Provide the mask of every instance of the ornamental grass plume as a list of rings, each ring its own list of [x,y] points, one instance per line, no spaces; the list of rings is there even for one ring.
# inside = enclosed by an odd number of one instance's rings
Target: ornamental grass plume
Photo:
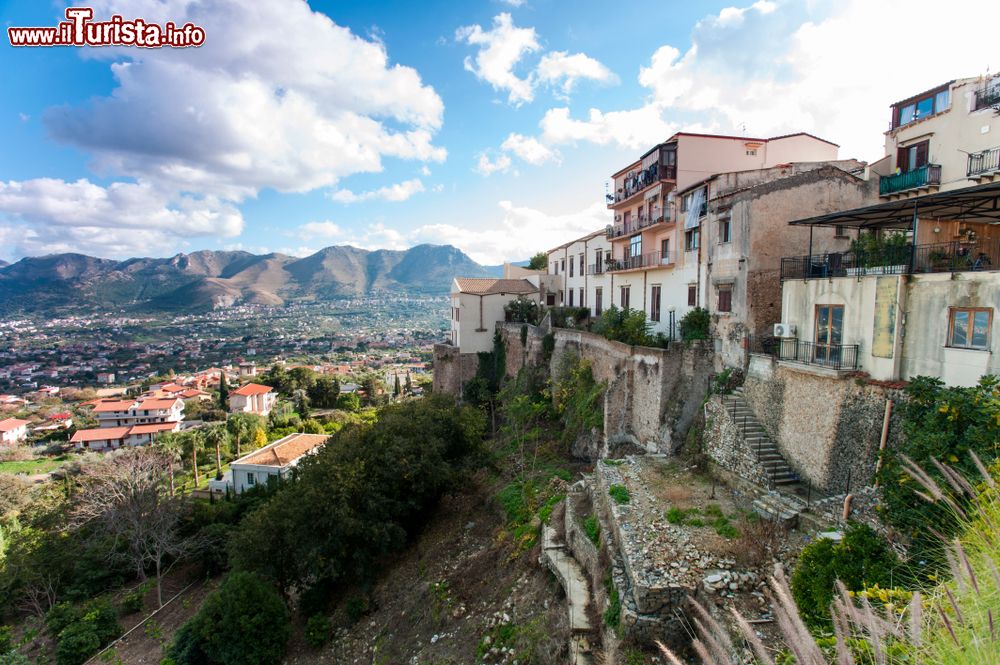
[[[839,580],[831,609],[834,631],[833,640],[811,635],[801,617],[780,564],[769,581],[769,596],[782,641],[776,646],[766,646],[747,620],[734,608],[729,608],[736,628],[731,632],[701,605],[691,600],[698,636],[692,646],[704,665],[730,665],[743,660],[745,647],[751,649],[759,665],[774,665],[792,656],[796,665],[911,665],[915,664],[994,665],[1000,662],[1000,573],[1000,493],[996,480],[1000,463],[989,469],[974,452],[969,454],[981,477],[972,481],[944,462],[932,462],[947,484],[947,490],[907,457],[901,456],[904,469],[922,488],[920,495],[926,500],[948,506],[962,522],[961,536],[942,542],[952,577],[923,592],[914,591],[904,606],[886,602],[884,607],[875,607],[869,598],[878,596],[874,592],[850,593]],[[679,665],[684,661],[660,643],[659,648],[670,665]]]

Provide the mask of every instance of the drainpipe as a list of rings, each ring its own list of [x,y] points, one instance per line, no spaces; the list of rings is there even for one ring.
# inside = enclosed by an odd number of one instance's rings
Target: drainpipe
[[[913,209],[912,226],[912,236],[909,271],[911,274],[914,268],[916,255],[916,248],[918,240],[918,205],[915,201]]]
[[[878,475],[883,465],[885,451],[887,444],[887,440],[891,415],[893,406],[893,402],[890,398],[886,400],[883,423],[880,440],[879,455],[875,471],[875,487],[879,487]]]
[[[812,263],[813,241],[813,236],[814,226],[810,224],[809,231],[809,238],[808,255],[807,262],[805,268],[805,278],[807,282],[810,276]]]

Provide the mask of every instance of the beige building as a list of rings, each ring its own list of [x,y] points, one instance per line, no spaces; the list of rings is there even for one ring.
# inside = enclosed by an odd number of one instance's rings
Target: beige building
[[[548,271],[551,276],[559,278],[557,291],[548,293],[545,304],[549,306],[557,305],[589,308],[593,316],[599,316],[606,307],[610,297],[610,278],[605,268],[610,257],[611,245],[605,230],[601,229],[548,251]]]
[[[15,445],[24,442],[27,438],[27,428],[29,421],[14,418],[0,419],[0,444],[5,445]]]
[[[816,162],[837,160],[838,146],[808,134],[801,133],[767,139],[699,134],[681,132],[648,151],[635,161],[612,175],[612,193],[607,195],[608,205],[614,216],[612,225],[606,230],[611,246],[611,259],[605,263],[611,297],[604,304],[645,311],[655,331],[671,336],[676,335],[676,324],[691,308],[705,305],[700,290],[700,222],[706,211],[706,187],[692,187],[719,173],[766,169],[791,162]],[[687,192],[679,198],[677,192]]]
[[[486,352],[492,349],[496,323],[505,321],[505,306],[518,297],[544,302],[544,297],[539,285],[539,276],[535,275],[528,279],[466,278],[460,277],[454,278],[451,293],[452,312],[451,319],[451,343],[463,354]]]
[[[785,258],[782,267],[782,317],[787,332],[774,349],[780,361],[831,377],[861,371],[873,379],[884,381],[907,380],[920,375],[938,376],[949,385],[972,385],[986,373],[1000,374],[1000,337],[993,330],[1000,293],[1000,181],[842,212],[794,222],[803,227],[843,227],[859,231],[906,234],[901,248],[873,250],[866,254],[847,252]],[[946,243],[919,244],[925,229],[952,223],[971,230],[958,240]]]
[[[213,492],[225,492],[227,487],[239,494],[255,487],[278,481],[286,477],[304,457],[317,451],[330,437],[325,434],[311,434],[295,433],[287,436],[234,461],[221,480],[209,480],[209,489]]]
[[[268,416],[277,401],[277,393],[269,386],[253,383],[249,383],[231,392],[228,396],[230,413],[251,413],[263,416]]]
[[[879,192],[885,201],[906,198],[939,191],[947,191],[1000,179],[1000,76],[955,79],[891,105],[890,129],[885,133],[885,157],[871,166],[882,178]]]

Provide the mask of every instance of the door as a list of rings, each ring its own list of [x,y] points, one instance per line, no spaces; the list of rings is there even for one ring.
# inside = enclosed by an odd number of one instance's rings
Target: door
[[[815,338],[814,361],[819,364],[839,365],[841,361],[842,335],[844,309],[843,305],[816,305],[816,333]]]

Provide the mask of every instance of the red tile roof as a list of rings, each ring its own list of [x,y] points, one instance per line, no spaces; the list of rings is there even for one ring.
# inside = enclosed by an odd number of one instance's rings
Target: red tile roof
[[[459,287],[460,292],[475,295],[487,295],[503,293],[518,294],[536,293],[539,289],[525,279],[466,278],[459,277],[454,279]]]
[[[0,421],[0,432],[4,432],[11,431],[25,425],[29,424],[29,421],[12,418],[8,418]]]
[[[169,398],[148,398],[141,401],[136,408],[140,410],[150,410],[171,409],[180,398],[175,397]]]
[[[82,442],[88,442],[102,440],[119,440],[124,438],[128,432],[130,428],[126,427],[115,427],[111,428],[100,428],[79,430],[75,432],[70,440],[71,443]]]
[[[248,383],[240,388],[231,392],[231,395],[249,396],[258,395],[262,395],[273,391],[273,389],[269,386],[252,383]]]
[[[127,411],[135,403],[134,400],[101,400],[94,405],[94,413],[121,411]]]
[[[170,422],[166,423],[155,423],[135,425],[130,428],[127,435],[147,434],[156,433],[164,431],[172,431],[177,429],[179,424],[176,422]]]
[[[329,435],[323,434],[313,434],[295,433],[287,436],[238,460],[232,464],[248,464],[266,466],[284,467],[314,449],[328,441]]]

